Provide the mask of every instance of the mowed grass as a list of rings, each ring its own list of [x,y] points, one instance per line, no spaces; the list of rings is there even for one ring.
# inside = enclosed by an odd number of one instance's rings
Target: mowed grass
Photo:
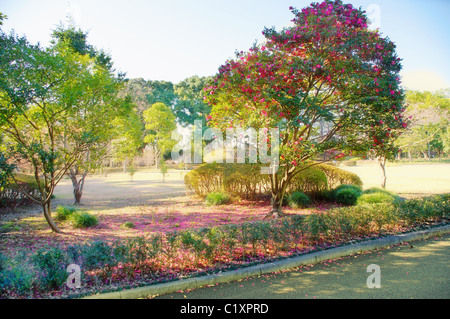
[[[386,189],[405,197],[410,197],[425,196],[431,194],[435,194],[450,193],[450,164],[416,164],[412,165],[404,164],[392,164],[388,163],[386,167],[387,182],[386,183]],[[358,162],[358,166],[345,166],[341,165],[340,168],[347,170],[356,174],[360,177],[363,182],[363,188],[380,187],[382,176],[382,170],[378,164],[369,164]]]

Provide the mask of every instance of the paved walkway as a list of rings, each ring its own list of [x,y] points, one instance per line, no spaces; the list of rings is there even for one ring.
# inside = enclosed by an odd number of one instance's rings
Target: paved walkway
[[[234,282],[167,295],[156,297],[162,299],[214,299],[218,298],[239,299],[321,299],[329,299],[333,298],[348,299],[370,298],[385,299],[395,298],[406,299],[414,298],[421,299],[450,299],[450,277],[449,273],[450,249],[450,235],[428,239],[381,250],[321,263],[308,267],[303,267],[284,272],[256,277]],[[368,288],[367,284],[369,275],[373,279],[374,274],[367,272],[367,267],[373,263],[380,267],[380,288]],[[370,283],[376,283],[376,280],[369,280]]]

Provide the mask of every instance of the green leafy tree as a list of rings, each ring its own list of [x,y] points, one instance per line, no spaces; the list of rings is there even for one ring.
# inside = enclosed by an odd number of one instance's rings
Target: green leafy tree
[[[7,16],[5,15],[1,12],[0,13],[0,26],[3,25],[3,20],[7,19]]]
[[[118,81],[108,70],[97,65],[94,60],[87,55],[80,55],[66,45],[59,44],[46,49],[30,44],[25,38],[14,35],[6,35],[2,31],[0,41],[2,52],[0,60],[0,132],[4,135],[9,157],[17,161],[24,161],[32,167],[34,177],[37,183],[40,195],[31,199],[42,206],[44,215],[53,232],[61,232],[51,217],[51,200],[55,187],[73,165],[87,154],[96,144],[101,136],[107,121],[108,115],[118,111],[116,103],[88,103],[87,95],[93,99],[98,91],[117,91]]]
[[[266,39],[264,45],[255,45],[247,52],[238,53],[236,59],[229,60],[221,67],[206,95],[207,102],[212,106],[210,125],[223,129],[230,127],[252,127],[256,129],[278,127],[280,132],[279,142],[280,164],[278,171],[274,169],[271,175],[272,207],[271,214],[277,216],[282,215],[281,205],[287,186],[293,177],[303,169],[316,164],[318,159],[327,160],[338,158],[347,154],[372,150],[377,153],[395,152],[394,141],[407,124],[403,117],[404,108],[403,104],[404,94],[399,85],[401,65],[395,51],[395,44],[375,31],[370,31],[367,25],[368,19],[363,11],[341,1],[326,0],[320,3],[313,3],[301,11],[291,8],[294,15],[293,24],[280,31],[266,28],[263,33]]]
[[[173,83],[169,81],[147,81],[147,86],[152,90],[148,93],[146,97],[150,106],[156,103],[162,103],[172,108],[175,103],[175,96]]]
[[[406,91],[406,102],[407,104],[406,113],[411,122],[404,134],[398,139],[397,144],[401,149],[407,151],[410,161],[412,157],[411,152],[420,154],[429,159],[432,152],[436,152],[439,156],[445,149],[445,136],[450,119],[450,100],[443,91],[439,92],[434,92]]]
[[[88,33],[78,28],[71,22],[68,26],[61,24],[57,26],[55,30],[53,30],[52,35],[53,40],[52,41],[53,44],[61,43],[65,43],[76,52],[82,55],[89,55],[93,59],[94,59],[97,65],[101,65],[107,69],[111,70],[113,66],[112,60],[111,56],[106,53],[102,50],[98,50],[87,42]]]
[[[192,76],[180,82],[174,86],[174,92],[177,98],[174,112],[180,124],[185,125],[193,125],[195,120],[202,120],[204,126],[206,123],[206,119],[209,114],[211,109],[209,105],[204,102],[204,88],[212,83],[212,77],[204,77]]]
[[[115,117],[126,117],[128,112],[132,111],[130,102],[125,98],[119,99],[117,96],[118,91],[123,87],[123,75],[119,74],[115,79],[111,57],[103,52],[98,50],[87,42],[87,33],[78,28],[73,25],[68,26],[60,25],[53,32],[53,44],[56,46],[66,46],[76,54],[90,58],[101,72],[103,78],[98,78],[88,86],[80,96],[80,103],[86,106],[87,112],[103,110],[102,115],[102,125],[98,129],[98,134],[96,142],[84,156],[76,161],[67,172],[72,182],[74,198],[75,204],[79,204],[82,196],[85,183],[86,176],[95,169],[101,166],[102,160],[106,154],[107,146],[114,134],[114,126],[111,125]],[[88,122],[87,120],[86,125],[99,125],[99,121]],[[121,111],[119,112],[108,112],[112,109]]]
[[[134,159],[143,147],[143,142],[144,126],[139,116],[134,108],[131,112],[127,113],[126,116],[116,117],[112,123],[114,128],[112,141],[110,145],[110,152],[114,160],[121,162],[123,162],[125,173],[129,166],[132,165]],[[127,99],[130,104],[132,102],[128,99]]]
[[[10,164],[8,159],[3,152],[0,151],[0,193],[8,183],[10,177],[13,173],[15,166],[11,164]]]
[[[155,103],[148,109],[143,114],[146,128],[148,132],[144,139],[144,142],[148,143],[154,147],[155,158],[155,162],[160,164],[164,161],[163,157],[164,153],[172,149],[176,143],[172,136],[172,132],[176,130],[176,119],[173,113],[169,107],[162,103]],[[163,172],[164,176],[166,169],[164,163],[162,166]]]

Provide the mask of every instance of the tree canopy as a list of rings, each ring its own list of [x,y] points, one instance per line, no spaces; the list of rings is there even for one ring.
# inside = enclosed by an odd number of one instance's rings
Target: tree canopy
[[[277,31],[273,28],[267,28],[262,32],[266,40],[263,45],[254,45],[249,51],[240,53],[220,67],[213,84],[206,89],[206,100],[212,107],[210,125],[223,129],[231,127],[245,127],[261,128],[280,127],[280,163],[281,173],[272,173],[272,184],[275,212],[279,210],[286,185],[293,176],[298,173],[300,164],[312,165],[318,155],[328,154],[327,160],[340,157],[351,152],[372,150],[377,153],[395,153],[394,141],[408,122],[403,118],[404,106],[404,93],[400,86],[401,59],[397,57],[394,43],[376,31],[370,31],[367,26],[367,17],[363,11],[341,1],[326,0],[320,3],[314,3],[300,11],[291,7],[294,16],[293,25]]]
[[[72,165],[98,144],[104,137],[105,130],[111,125],[111,116],[123,112],[114,96],[122,84],[121,79],[116,77],[111,70],[99,65],[90,55],[77,53],[67,42],[59,42],[48,48],[44,48],[29,43],[25,37],[19,37],[14,34],[7,35],[1,32],[0,43],[2,54],[0,58],[0,131],[3,135],[9,158],[16,162],[26,163],[31,166],[40,192],[40,198],[31,198],[43,207],[45,217],[53,231],[60,232],[51,217],[51,197],[56,186]]]
[[[145,128],[147,129],[147,133],[144,139],[145,142],[153,146],[155,151],[155,162],[161,164],[163,160],[163,156],[165,152],[172,149],[176,142],[172,136],[172,132],[176,130],[176,119],[170,108],[163,103],[159,102],[154,104],[148,109],[144,111]]]

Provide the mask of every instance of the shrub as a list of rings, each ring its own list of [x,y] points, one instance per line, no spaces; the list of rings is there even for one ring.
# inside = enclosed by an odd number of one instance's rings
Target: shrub
[[[331,196],[335,196],[336,193],[344,189],[350,189],[358,194],[359,197],[363,192],[361,187],[357,185],[351,184],[342,184],[338,186],[332,191],[333,195]]]
[[[179,236],[178,231],[171,231],[166,233],[166,238],[168,245],[166,249],[166,254],[169,256],[167,257],[172,257],[179,247]]]
[[[47,290],[48,289],[58,289],[64,284],[67,279],[68,275],[66,268],[68,264],[68,260],[67,256],[60,248],[53,247],[49,249],[41,249],[32,257],[32,261],[35,266],[40,270],[40,274],[39,278],[40,286]]]
[[[56,219],[60,221],[68,220],[73,214],[77,212],[77,209],[73,207],[62,206],[58,206],[56,209],[56,214],[57,212]]]
[[[386,203],[390,203],[394,202],[397,198],[394,196],[390,194],[382,192],[375,192],[371,193],[367,193],[363,194],[359,197],[357,201],[357,205],[370,204]]]
[[[289,197],[288,202],[289,200],[289,206],[293,208],[303,208],[310,204],[311,202],[311,198],[310,200],[309,196],[302,192],[297,191],[297,192],[292,193]]]
[[[36,274],[35,272],[29,263],[25,263],[23,258],[16,258],[21,260],[11,261],[8,267],[3,270],[0,274],[0,292],[6,292],[8,295],[12,292],[22,295],[31,293],[31,290],[36,279]]]
[[[185,175],[185,184],[188,189],[194,192],[198,195],[202,197],[206,196],[209,193],[214,192],[220,190],[223,186],[223,172],[225,168],[224,164],[213,163],[209,164],[204,164],[193,170],[189,172]]]
[[[334,196],[337,203],[348,206],[352,206],[356,204],[357,200],[361,193],[356,190],[351,188],[343,188],[336,191]]]
[[[7,262],[6,256],[4,256],[0,251],[0,274],[6,267],[6,260]]]
[[[85,212],[76,212],[71,215],[70,219],[74,228],[85,228],[94,226],[98,224],[98,221],[97,217]]]
[[[123,223],[120,227],[120,228],[125,229],[132,229],[136,228],[136,225],[134,223],[130,222],[127,222]]]
[[[270,180],[270,175],[260,173],[261,164],[247,164],[213,163],[211,164],[204,164],[186,174],[185,177],[185,184],[188,190],[192,191],[197,195],[203,197],[210,193],[223,191],[234,197],[238,197],[251,200],[266,198],[271,195]],[[286,190],[289,193],[297,190],[301,190],[310,196],[322,196],[328,190],[342,184],[353,184],[358,186],[362,186],[362,182],[358,176],[350,172],[338,168],[331,165],[319,164],[304,169],[304,165],[296,168],[300,170],[292,179]],[[277,172],[281,177],[282,171]]]
[[[268,176],[260,174],[261,165],[257,164],[225,164],[224,168],[223,185],[223,189],[232,196],[250,200],[256,200],[259,198],[266,196],[270,193],[270,189]]]
[[[106,265],[111,266],[115,265],[117,261],[115,257],[113,248],[105,242],[99,240],[86,245],[82,248],[81,253],[83,263],[83,267],[87,270],[93,270],[105,267]]]
[[[328,230],[328,226],[325,220],[325,215],[317,213],[312,213],[306,217],[307,231],[308,229],[309,234],[313,240],[317,240],[319,236],[319,235],[324,233]]]
[[[429,220],[440,220],[444,218],[448,218],[448,215],[450,211],[450,198],[449,194],[445,194],[441,195],[437,195],[428,197],[421,198],[402,201],[398,201],[394,202],[396,213],[398,217],[404,220],[408,223],[423,222]]]
[[[16,180],[15,182],[12,178],[8,178],[4,180],[0,189],[0,208],[6,207],[13,210],[17,207],[23,205],[28,205],[34,203],[24,192],[33,197],[38,198],[40,193],[39,194],[39,189],[37,184],[33,177],[23,174],[18,173],[14,175]]]
[[[360,186],[361,188],[363,184],[360,178],[355,174],[339,168],[332,165],[326,164],[320,164],[316,166],[318,166],[325,174],[327,178],[328,188],[333,189],[339,186],[345,184]]]
[[[293,191],[300,190],[305,193],[314,196],[322,192],[327,190],[328,186],[327,177],[323,171],[317,166],[312,166],[303,170],[293,177],[288,187],[288,191]]]
[[[230,197],[226,193],[220,192],[216,192],[214,193],[210,193],[206,196],[205,200],[207,205],[220,205],[228,203],[230,201]]]

